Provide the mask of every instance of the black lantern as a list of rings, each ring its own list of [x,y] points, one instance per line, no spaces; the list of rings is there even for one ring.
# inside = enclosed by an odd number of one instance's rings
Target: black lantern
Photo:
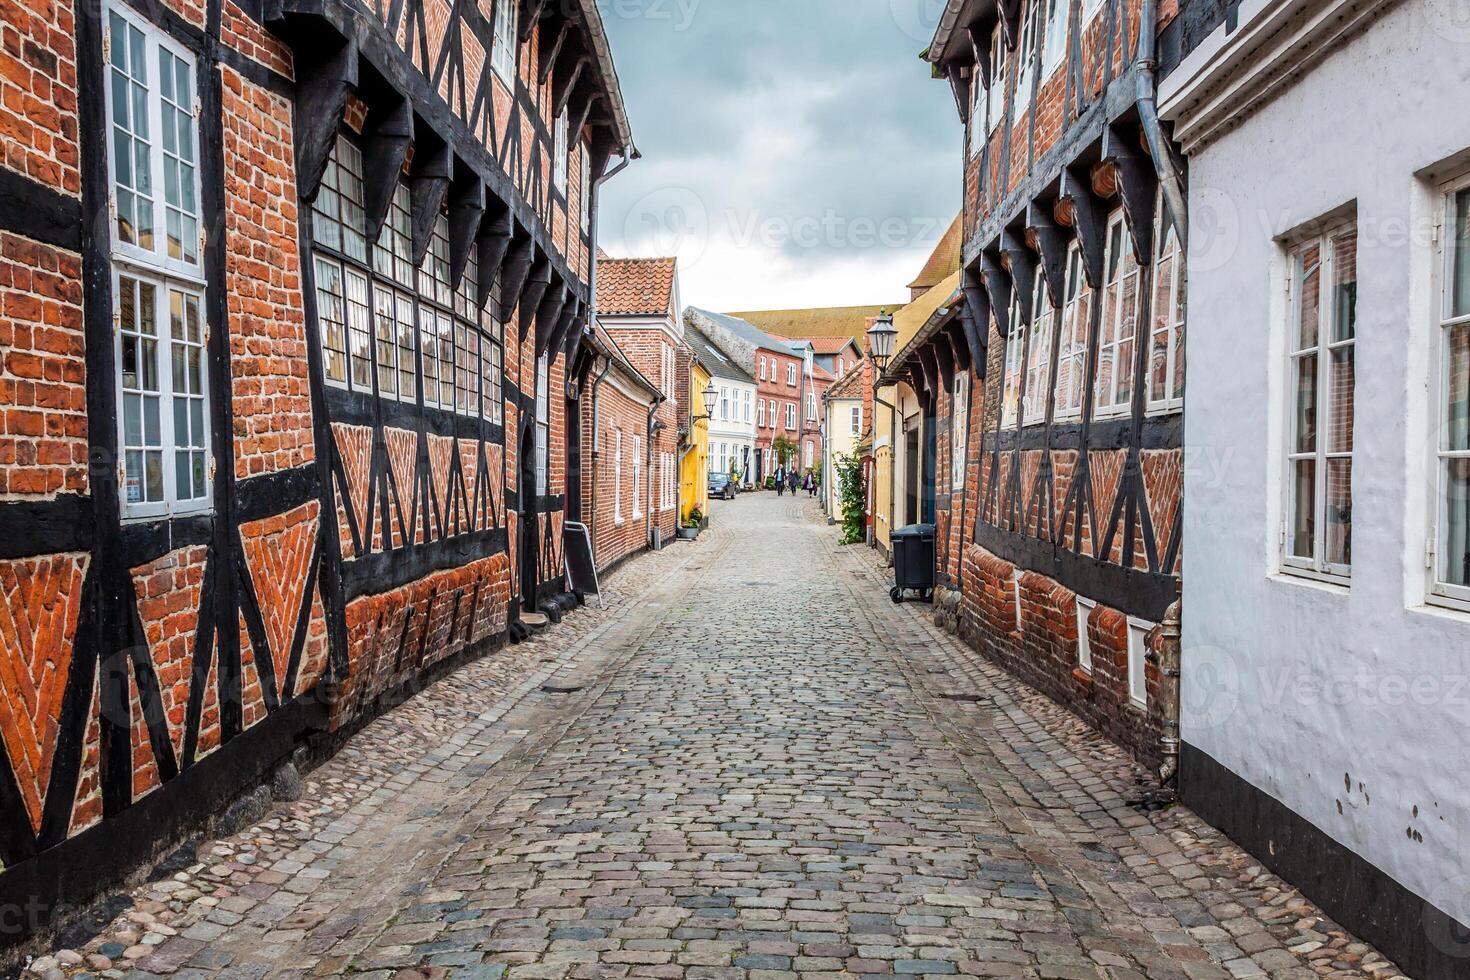
[[[883,310],[867,333],[870,355],[881,372],[893,355],[898,332],[894,326],[892,317]]]

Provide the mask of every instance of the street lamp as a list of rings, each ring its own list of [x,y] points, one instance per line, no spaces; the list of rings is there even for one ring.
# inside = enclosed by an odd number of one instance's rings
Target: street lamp
[[[885,311],[880,312],[873,327],[866,332],[869,340],[870,355],[881,373],[893,354],[898,332],[893,325],[893,318]]]
[[[713,417],[713,411],[718,397],[718,393],[713,385],[707,385],[702,392],[702,399],[705,411],[705,415],[695,417],[692,421],[696,422],[701,421],[710,421]]]

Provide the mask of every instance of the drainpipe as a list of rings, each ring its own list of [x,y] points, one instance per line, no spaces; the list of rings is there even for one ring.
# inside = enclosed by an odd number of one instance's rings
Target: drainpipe
[[[651,544],[655,514],[650,502],[652,498],[652,462],[654,437],[663,426],[654,419],[659,408],[667,399],[659,394],[650,406],[648,410],[644,451],[645,457],[643,468],[645,478],[643,491],[645,516],[645,541]]]
[[[1162,717],[1161,753],[1163,759],[1159,772],[1162,785],[1168,785],[1178,778],[1180,743],[1181,604],[1177,600],[1168,608],[1161,626],[1161,643],[1156,658],[1160,676],[1159,700]]]
[[[1157,106],[1157,0],[1142,0],[1140,15],[1140,33],[1135,75],[1137,91],[1136,100],[1142,129],[1149,147],[1149,151],[1178,235],[1181,251],[1188,251],[1188,223],[1183,169],[1162,129]]]
[[[599,407],[600,387],[610,372],[612,365],[611,358],[607,358],[601,372],[592,383],[593,441],[592,506],[588,522],[588,531],[595,551],[599,478],[596,465],[600,460],[600,446],[601,442],[600,427],[600,411]]]

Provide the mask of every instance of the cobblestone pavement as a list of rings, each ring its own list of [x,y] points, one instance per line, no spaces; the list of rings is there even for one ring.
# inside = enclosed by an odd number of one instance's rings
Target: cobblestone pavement
[[[628,976],[766,980],[884,974],[1065,978],[1396,977],[1395,968],[1182,808],[1147,814],[1127,805],[1145,779],[1118,750],[933,626],[918,606],[892,606],[870,550],[839,547],[808,501],[759,495],[716,506],[710,532],[629,564],[609,580],[607,609],[581,611],[531,642],[465,667],[367,727],[334,759],[309,775],[302,802],[278,806],[255,828],[201,847],[198,864],[134,891],[132,908],[85,949],[61,951],[32,965],[35,972],[147,977],[367,976],[582,980]]]

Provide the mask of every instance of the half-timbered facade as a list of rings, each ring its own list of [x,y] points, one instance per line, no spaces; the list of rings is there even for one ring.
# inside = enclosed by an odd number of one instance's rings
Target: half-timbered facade
[[[889,366],[889,376],[906,379],[937,420],[940,580],[943,617],[979,648],[1147,761],[1159,759],[1162,726],[1157,672],[1148,657],[1180,585],[1183,356],[1183,167],[1153,108],[1154,84],[1222,12],[1220,4],[1169,0],[950,0],[927,57],[952,87],[966,132],[961,296],[920,330]]]
[[[635,155],[602,25],[593,0],[378,0],[81,0],[6,7],[0,66],[0,693],[0,903],[32,910],[5,945],[45,926],[265,777],[303,742],[355,725],[403,687],[503,642],[519,613],[563,594],[561,523],[579,471],[567,364],[578,364],[590,311],[597,186],[612,158]]]

